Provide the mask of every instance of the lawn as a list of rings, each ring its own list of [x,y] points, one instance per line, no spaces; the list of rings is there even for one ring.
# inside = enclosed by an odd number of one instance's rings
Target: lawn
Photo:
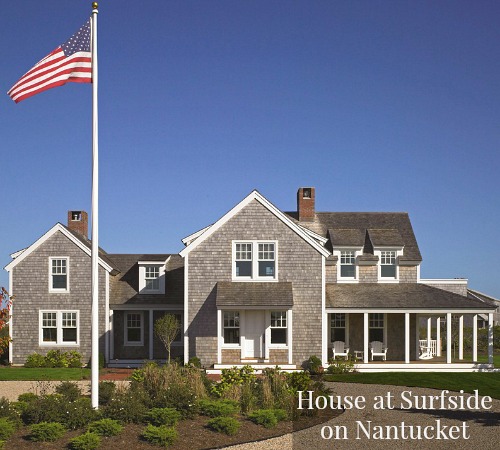
[[[13,367],[2,367],[0,370],[0,381],[75,381],[87,379],[90,379],[90,369],[78,368],[35,368]]]
[[[325,381],[371,384],[394,385],[400,386],[432,388],[442,390],[458,391],[462,390],[471,394],[476,388],[480,395],[487,395],[500,400],[500,372],[490,373],[459,373],[427,372],[423,373],[419,372],[383,372],[379,373],[354,373],[331,375],[325,375]]]

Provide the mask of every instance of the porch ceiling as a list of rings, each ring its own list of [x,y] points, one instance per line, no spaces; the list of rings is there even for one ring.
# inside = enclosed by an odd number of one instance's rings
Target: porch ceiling
[[[216,305],[218,309],[235,306],[253,308],[257,307],[264,308],[273,308],[271,309],[282,308],[287,309],[293,306],[292,282],[218,282],[216,286]]]
[[[452,310],[463,309],[475,309],[484,311],[489,308],[483,303],[454,293],[422,284],[410,283],[385,284],[381,283],[335,284],[328,283],[326,287],[326,308],[379,309],[448,309]]]

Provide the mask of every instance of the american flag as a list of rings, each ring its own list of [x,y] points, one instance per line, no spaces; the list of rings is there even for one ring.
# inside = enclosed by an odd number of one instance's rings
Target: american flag
[[[66,84],[68,82],[73,82],[88,83],[92,82],[91,75],[91,28],[89,19],[74,35],[44,58],[40,61],[30,70],[20,78],[18,82],[8,91],[8,95],[17,103],[29,97],[49,89]]]

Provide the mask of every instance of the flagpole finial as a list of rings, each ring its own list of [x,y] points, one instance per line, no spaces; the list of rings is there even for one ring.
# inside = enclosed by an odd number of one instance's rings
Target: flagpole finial
[[[97,2],[93,2],[92,4],[92,8],[95,9],[99,8],[98,7],[98,3]]]

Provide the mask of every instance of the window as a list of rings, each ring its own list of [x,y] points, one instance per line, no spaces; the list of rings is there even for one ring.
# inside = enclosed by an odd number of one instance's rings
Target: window
[[[381,263],[380,270],[381,278],[396,278],[396,251],[381,251],[380,260],[380,265]]]
[[[233,279],[244,280],[272,280],[276,279],[276,242],[263,242],[253,241],[251,242],[237,242],[233,243],[233,252],[234,258],[233,269]]]
[[[287,315],[286,311],[271,311],[271,344],[287,344]]]
[[[345,313],[336,313],[331,315],[330,327],[331,325],[330,332],[330,336],[331,342],[340,341],[346,342],[346,317]]]
[[[239,312],[235,311],[224,311],[223,329],[224,339],[224,344],[240,344],[240,321]]]
[[[352,250],[344,250],[340,252],[340,278],[349,278],[356,279],[356,265],[355,252]]]
[[[384,337],[384,313],[373,313],[369,315],[369,342],[376,341],[385,342]]]
[[[143,316],[141,312],[130,312],[125,314],[125,344],[130,346],[135,345],[143,345]]]
[[[68,267],[69,263],[68,258],[50,258],[49,262],[50,274],[49,287],[49,291],[54,292],[69,292],[68,273]]]
[[[159,277],[160,275],[160,270],[159,266],[145,266],[145,289],[147,290],[156,291],[160,289]]]
[[[78,322],[79,318],[78,311],[40,311],[40,321],[41,325],[40,330],[40,345],[78,345]]]

